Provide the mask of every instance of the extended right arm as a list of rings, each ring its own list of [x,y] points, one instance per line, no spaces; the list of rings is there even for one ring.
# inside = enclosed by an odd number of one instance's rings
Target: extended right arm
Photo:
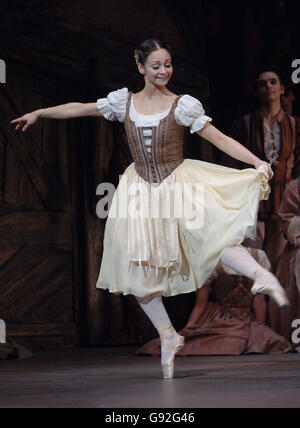
[[[94,116],[101,117],[102,115],[99,110],[96,102],[90,103],[81,103],[73,102],[48,108],[36,110],[21,117],[13,120],[9,123],[16,124],[16,130],[22,127],[22,131],[25,131],[40,118],[61,119],[67,119],[79,117]]]

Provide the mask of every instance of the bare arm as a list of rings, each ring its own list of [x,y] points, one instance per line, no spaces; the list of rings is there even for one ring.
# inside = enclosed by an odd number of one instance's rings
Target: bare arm
[[[91,103],[81,103],[73,102],[48,108],[36,110],[21,117],[13,120],[9,123],[16,124],[16,130],[23,126],[22,131],[25,131],[40,118],[61,119],[67,119],[80,117],[93,116],[101,117],[102,115],[97,107],[97,105],[95,102]]]
[[[95,102],[91,103],[80,103],[72,102],[74,103],[69,103],[48,108],[37,110],[39,117],[43,118],[64,119],[89,116],[102,116]]]
[[[226,135],[221,132],[211,124],[208,124],[201,129],[197,134],[209,141],[219,149],[230,156],[245,163],[252,165],[256,168],[262,164],[267,166],[270,180],[273,176],[273,172],[269,163],[263,161],[257,157],[242,145],[232,138]]]

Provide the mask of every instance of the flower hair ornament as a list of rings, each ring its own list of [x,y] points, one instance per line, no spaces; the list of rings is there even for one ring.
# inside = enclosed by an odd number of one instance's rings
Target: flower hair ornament
[[[139,62],[139,56],[137,50],[134,51],[134,56],[136,64],[136,66]]]

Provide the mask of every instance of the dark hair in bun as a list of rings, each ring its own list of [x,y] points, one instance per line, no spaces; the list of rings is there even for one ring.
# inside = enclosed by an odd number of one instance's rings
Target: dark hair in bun
[[[144,65],[149,55],[153,52],[159,49],[166,49],[170,54],[171,56],[171,50],[168,44],[157,39],[147,39],[139,45],[135,51],[134,55],[136,62],[137,63],[141,63],[139,64]]]

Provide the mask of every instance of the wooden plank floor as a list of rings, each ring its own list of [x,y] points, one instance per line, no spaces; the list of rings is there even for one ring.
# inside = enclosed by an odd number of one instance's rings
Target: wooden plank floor
[[[176,378],[163,381],[160,377],[160,359],[135,355],[135,347],[89,348],[37,352],[31,359],[22,360],[0,361],[0,408],[61,408],[65,407],[98,408],[180,408],[272,407],[295,408],[300,407],[300,354],[294,353],[278,355],[176,357]]]

